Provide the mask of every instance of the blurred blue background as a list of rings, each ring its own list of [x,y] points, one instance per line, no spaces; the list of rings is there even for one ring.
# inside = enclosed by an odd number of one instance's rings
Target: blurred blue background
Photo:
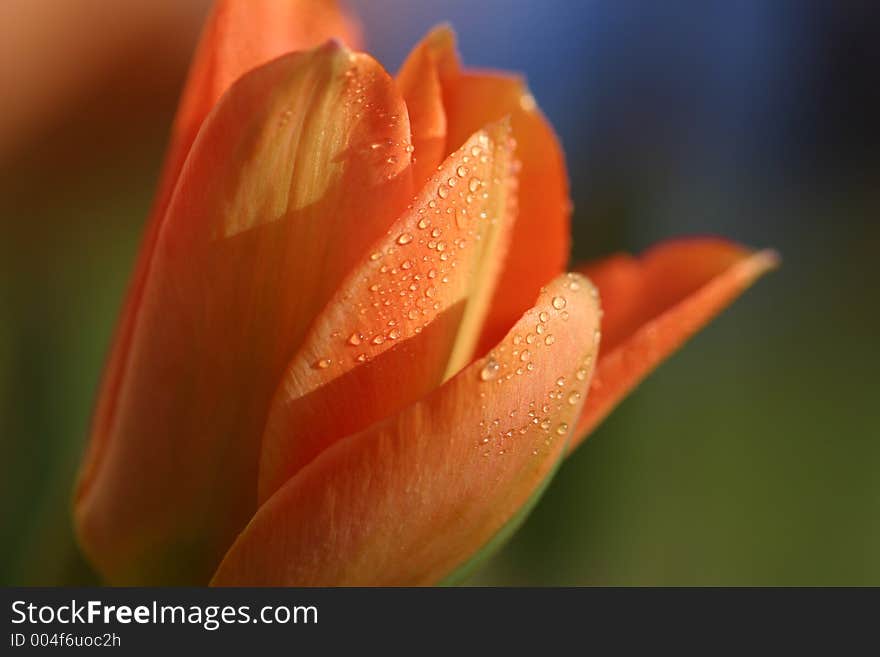
[[[880,369],[877,250],[880,245],[880,9],[871,3],[767,1],[654,3],[607,0],[577,2],[361,0],[349,3],[363,19],[368,48],[393,72],[424,32],[441,20],[454,24],[466,65],[521,71],[566,148],[573,202],[574,262],[617,250],[638,251],[659,240],[684,234],[717,233],[756,247],[773,246],[783,254],[783,268],[760,282],[636,391],[566,464],[525,526],[473,584],[673,585],[880,584],[880,447],[877,373]],[[133,82],[131,53],[0,159],[0,272],[0,511],[5,538],[0,548],[0,581],[31,583],[79,581],[90,576],[71,545],[67,500],[104,355],[156,179],[170,122],[205,2],[196,2],[176,26],[163,58],[150,51]]]

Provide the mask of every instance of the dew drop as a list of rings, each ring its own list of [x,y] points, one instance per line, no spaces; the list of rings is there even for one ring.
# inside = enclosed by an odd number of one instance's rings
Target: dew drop
[[[469,171],[468,167],[464,166],[465,165],[461,165],[457,168],[456,172],[458,176],[463,178],[467,175]]]
[[[564,435],[568,432],[568,424],[563,422],[559,424],[556,430],[557,435],[563,436]]]
[[[542,311],[539,315],[539,319],[541,322],[545,322],[549,319],[549,315],[546,311]]]
[[[404,245],[410,243],[413,239],[412,235],[408,233],[402,233],[397,239],[397,244]]]
[[[314,367],[318,369],[327,369],[331,364],[331,360],[327,358],[322,358],[324,359],[320,359],[314,363]]]
[[[482,181],[477,177],[472,177],[468,184],[468,188],[470,192],[475,193],[481,187]]]
[[[530,352],[527,350],[523,350],[520,354],[520,360],[524,362],[529,360],[530,356]]]
[[[559,296],[557,296],[552,299],[552,304],[555,309],[560,310],[564,309],[566,305],[566,298]]]
[[[349,344],[355,346],[360,345],[362,340],[362,336],[357,333],[352,333],[349,338],[348,341]]]
[[[377,335],[370,341],[375,345],[381,345],[385,340],[384,336],[382,335]]]
[[[575,405],[579,400],[581,396],[579,392],[575,391],[573,391],[569,394],[568,399],[568,403],[571,405]]]
[[[545,338],[544,341],[547,346],[551,345],[555,343],[555,338],[552,334],[548,334]]]
[[[492,358],[489,358],[481,370],[480,375],[481,380],[486,381],[494,380],[497,376],[500,370],[500,364]]]

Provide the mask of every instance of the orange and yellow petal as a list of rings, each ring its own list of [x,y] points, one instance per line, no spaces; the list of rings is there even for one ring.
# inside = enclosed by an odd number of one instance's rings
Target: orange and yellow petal
[[[482,349],[487,348],[501,337],[530,303],[539,288],[563,270],[569,257],[570,239],[568,183],[563,153],[555,134],[521,79],[517,77],[487,73],[465,73],[459,77],[452,90],[447,108],[449,127],[448,141],[455,144],[471,122],[487,121],[499,116],[510,116],[513,136],[516,142],[516,157],[520,161],[518,207],[510,248],[504,266],[498,291],[492,302],[492,312],[488,318],[482,340]]]
[[[432,127],[425,134],[441,133],[438,94],[442,100],[446,151],[458,148],[473,132],[490,122],[509,117],[516,147],[516,157],[520,164],[516,219],[497,294],[493,299],[477,352],[482,353],[501,338],[516,320],[529,306],[541,286],[563,271],[569,257],[570,239],[568,183],[563,153],[553,129],[538,108],[535,100],[520,77],[501,73],[462,70],[456,52],[454,35],[449,27],[441,26],[431,31],[413,51],[398,76],[398,81],[408,92],[407,100],[418,120]],[[416,169],[420,166],[417,146]],[[435,151],[439,138],[431,143]]]
[[[454,36],[450,28],[442,26],[433,30],[415,47],[406,60],[396,78],[408,108],[413,135],[415,179],[420,182],[429,179],[448,152],[459,146],[448,147],[446,135],[447,128],[446,111],[444,105],[444,88],[448,88],[451,79],[457,77],[459,68]]]
[[[187,155],[206,116],[235,80],[252,69],[286,53],[311,48],[333,37],[340,38],[356,47],[360,40],[360,31],[355,21],[340,10],[335,2],[324,0],[218,0],[205,25],[181,99],[158,189],[144,235],[101,384],[101,391],[92,421],[91,451],[101,449],[102,438],[108,434],[116,412],[119,391],[132,347],[133,334],[161,225]]]
[[[275,492],[285,481],[333,443],[395,413],[429,393],[470,357],[496,281],[510,223],[506,208],[516,189],[511,171],[512,153],[509,125],[503,121],[473,135],[463,147],[451,155],[379,243],[371,247],[313,323],[303,345],[288,368],[275,395],[263,440],[259,486],[261,502]]]
[[[283,56],[237,80],[207,119],[187,161],[160,232],[132,333],[111,414],[96,424],[76,495],[76,519],[81,543],[94,564],[110,582],[205,582],[232,540],[255,510],[260,438],[273,391],[314,318],[361,255],[383,234],[412,198],[406,109],[392,78],[371,58],[331,43],[314,51]]]
[[[779,257],[772,251],[753,251],[720,239],[701,238],[674,240],[655,246],[637,258],[622,253],[579,267],[580,271],[589,276],[599,289],[603,304],[602,345],[589,397],[578,423],[570,449],[576,447],[613,409],[632,388],[762,275],[777,265]]]
[[[564,275],[551,282],[507,336],[482,359],[474,362],[436,391],[395,416],[334,444],[289,480],[263,505],[226,555],[213,580],[214,585],[423,585],[437,583],[459,568],[508,526],[546,481],[565,452],[567,440],[587,392],[596,345],[591,338],[599,329],[598,301],[591,283],[579,275]]]

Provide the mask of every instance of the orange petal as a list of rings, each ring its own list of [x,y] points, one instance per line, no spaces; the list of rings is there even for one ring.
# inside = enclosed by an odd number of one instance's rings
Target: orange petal
[[[133,333],[161,224],[185,160],[199,129],[208,113],[235,80],[248,71],[288,52],[311,48],[333,37],[339,37],[356,46],[360,40],[358,25],[338,9],[335,2],[324,0],[219,0],[208,18],[197,48],[175,121],[163,171],[126,298],[115,333],[113,345],[101,383],[101,391],[92,422],[92,440],[89,451],[101,449],[102,437],[108,435],[116,410],[118,393],[131,349]]]
[[[548,478],[564,452],[570,426],[579,413],[588,384],[595,341],[583,339],[598,330],[598,305],[593,287],[579,275],[565,275],[553,281],[513,329],[484,359],[478,360],[426,398],[389,419],[334,444],[284,484],[257,512],[225,557],[212,582],[218,585],[421,585],[439,582],[499,533]]]
[[[417,122],[430,127],[421,129],[427,134],[439,133],[437,94],[441,94],[445,115],[445,146],[447,150],[456,148],[483,125],[509,116],[521,167],[516,219],[506,261],[477,352],[482,353],[501,338],[532,301],[540,287],[562,271],[569,257],[569,225],[570,205],[564,157],[557,138],[521,78],[500,73],[462,72],[455,51],[454,35],[448,27],[442,26],[433,30],[414,50],[398,77]],[[420,167],[417,144],[417,167]],[[438,140],[430,147],[436,149]],[[415,134],[420,131],[416,122]]]
[[[441,26],[431,31],[412,51],[403,65],[397,77],[397,83],[407,104],[413,135],[415,179],[420,182],[431,176],[448,151],[446,136],[446,113],[444,107],[444,87],[448,87],[452,79],[457,78],[459,65],[455,47],[455,37],[448,26]],[[475,125],[473,132],[480,127]]]
[[[569,257],[569,225],[570,205],[564,157],[556,136],[521,79],[517,77],[488,73],[467,73],[458,77],[447,93],[448,143],[455,146],[476,126],[509,114],[511,121],[513,136],[517,144],[516,157],[521,163],[518,211],[510,247],[498,288],[481,342],[481,351],[497,341],[528,306],[539,288],[562,271]]]
[[[368,251],[317,318],[299,352],[290,364],[275,396],[263,440],[259,484],[259,501],[267,499],[280,485],[329,445],[394,413],[430,392],[470,357],[503,256],[504,217],[509,196],[515,191],[511,176],[511,149],[508,124],[504,121],[474,135],[464,147],[449,157],[411,206],[382,239]],[[470,156],[474,148],[486,155],[466,166],[462,161]]]
[[[580,268],[599,288],[603,306],[602,346],[588,401],[579,420],[570,449],[574,449],[629,391],[648,375],[652,370],[747,288],[761,275],[777,265],[779,257],[772,251],[753,252],[726,241],[705,238],[675,240],[654,247],[637,259],[623,253]]]
[[[206,121],[184,169],[159,235],[111,420],[98,426],[78,486],[76,516],[82,544],[97,567],[111,582],[206,581],[230,542],[255,510],[259,444],[272,392],[314,317],[362,253],[383,234],[412,197],[405,107],[392,79],[368,55],[354,54],[332,43],[317,50],[285,56],[251,72],[237,82]]]
[[[171,159],[184,158],[198,130],[208,113],[233,82],[249,71],[275,58],[290,52],[311,49],[332,38],[339,38],[353,48],[357,48],[360,40],[359,27],[340,10],[334,0],[220,0],[214,7],[207,21],[194,58],[175,122]]]

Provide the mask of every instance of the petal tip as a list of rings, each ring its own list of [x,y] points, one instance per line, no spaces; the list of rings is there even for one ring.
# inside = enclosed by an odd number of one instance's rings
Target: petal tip
[[[763,271],[770,271],[779,268],[782,263],[782,257],[780,252],[771,248],[763,249],[755,253],[755,259],[762,265]]]

